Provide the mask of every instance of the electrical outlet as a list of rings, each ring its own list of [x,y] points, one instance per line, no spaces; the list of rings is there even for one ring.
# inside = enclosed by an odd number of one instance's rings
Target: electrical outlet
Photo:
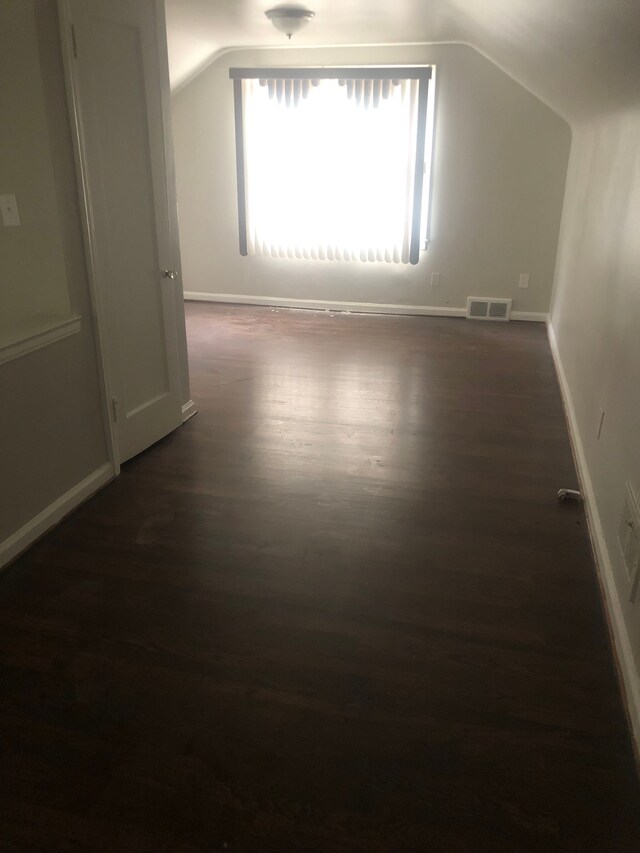
[[[432,272],[431,277],[431,286],[434,287],[438,287],[440,283],[440,273],[438,272]]]
[[[529,287],[529,280],[530,276],[529,273],[520,273],[518,287],[522,289],[525,289]]]

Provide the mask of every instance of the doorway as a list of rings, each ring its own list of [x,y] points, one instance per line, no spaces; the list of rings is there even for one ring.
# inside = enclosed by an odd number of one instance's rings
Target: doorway
[[[115,468],[177,428],[194,407],[190,399],[170,120],[170,101],[164,6],[160,0],[150,3],[125,0],[94,0],[90,5],[78,0],[59,0],[64,59],[84,221],[84,235],[104,389],[105,420],[107,424]]]

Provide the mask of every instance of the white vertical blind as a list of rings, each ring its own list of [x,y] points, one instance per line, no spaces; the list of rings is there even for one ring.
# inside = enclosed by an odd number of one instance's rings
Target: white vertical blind
[[[262,80],[242,79],[247,250],[249,254],[312,259],[409,262],[414,202],[419,81],[415,79],[321,80],[287,79]]]

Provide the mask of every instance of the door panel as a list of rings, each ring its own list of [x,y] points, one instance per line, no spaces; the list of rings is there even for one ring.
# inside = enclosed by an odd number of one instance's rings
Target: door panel
[[[167,69],[161,68],[158,40],[160,35],[157,3],[146,0],[73,0],[69,4],[75,39],[75,78],[77,103],[85,153],[85,173],[93,225],[93,265],[96,290],[104,324],[110,387],[118,406],[114,406],[119,462],[127,460],[181,424],[181,408],[174,283],[163,271],[173,269],[166,174],[162,81]]]

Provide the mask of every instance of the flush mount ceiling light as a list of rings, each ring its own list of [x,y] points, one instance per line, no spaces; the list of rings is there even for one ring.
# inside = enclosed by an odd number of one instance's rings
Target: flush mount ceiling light
[[[289,6],[281,6],[266,11],[265,14],[277,30],[287,35],[289,39],[307,24],[315,16],[314,12],[299,7]]]

